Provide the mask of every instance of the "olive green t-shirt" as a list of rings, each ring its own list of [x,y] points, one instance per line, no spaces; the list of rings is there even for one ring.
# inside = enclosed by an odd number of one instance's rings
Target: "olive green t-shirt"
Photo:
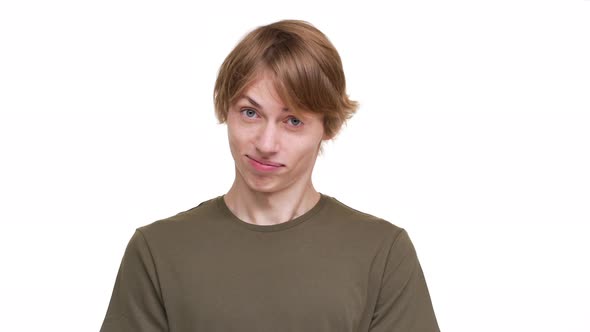
[[[222,195],[204,202],[193,208],[137,229],[128,244],[119,268],[110,303],[100,332],[229,332],[233,331],[248,332],[346,332],[370,331],[375,332],[434,332],[439,330],[422,270],[412,243],[405,230],[384,220],[348,207],[334,198],[321,193],[320,201],[308,212],[290,221],[268,226],[250,224],[239,219],[229,210]]]

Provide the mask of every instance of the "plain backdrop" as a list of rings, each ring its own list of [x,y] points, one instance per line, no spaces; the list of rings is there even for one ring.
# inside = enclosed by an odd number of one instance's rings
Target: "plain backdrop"
[[[376,215],[408,230],[423,267],[442,331],[590,331],[590,0],[409,1],[289,1],[101,1],[6,1],[0,3],[0,276],[1,330],[6,331],[98,331],[104,317],[122,255],[134,229],[190,208],[229,189],[235,173],[227,143],[226,128],[215,121],[211,94],[219,65],[241,37],[257,26],[288,18],[307,20],[324,32],[339,50],[345,69],[350,97],[361,102],[359,111],[317,161],[313,180],[317,189],[357,209]]]

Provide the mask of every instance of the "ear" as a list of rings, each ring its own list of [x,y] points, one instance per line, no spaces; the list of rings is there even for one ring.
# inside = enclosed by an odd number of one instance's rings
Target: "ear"
[[[336,135],[338,133],[332,133],[332,135],[328,135],[325,131],[322,138],[322,141],[327,141],[333,139]]]
[[[331,135],[329,135],[327,134],[325,128],[326,128],[326,124],[324,121],[324,133],[322,139],[324,141],[332,140],[333,139],[339,134],[343,124],[341,123],[340,125],[333,129]]]

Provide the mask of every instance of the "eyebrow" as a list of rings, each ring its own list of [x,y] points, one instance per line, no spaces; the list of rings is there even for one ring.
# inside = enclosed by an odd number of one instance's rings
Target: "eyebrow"
[[[247,99],[252,105],[262,110],[263,108],[259,103],[249,96],[245,95],[244,94],[243,98]],[[283,111],[288,112],[290,112],[291,111],[287,108],[283,108]]]

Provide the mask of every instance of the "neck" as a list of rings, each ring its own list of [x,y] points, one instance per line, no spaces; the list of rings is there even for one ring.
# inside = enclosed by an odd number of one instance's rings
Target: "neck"
[[[235,216],[248,223],[262,225],[274,225],[294,219],[304,214],[316,205],[320,198],[320,194],[315,189],[312,184],[310,179],[306,182],[300,184],[296,183],[280,191],[272,192],[263,192],[255,191],[246,184],[241,177],[237,176],[234,182],[228,193],[224,197],[225,203]]]

